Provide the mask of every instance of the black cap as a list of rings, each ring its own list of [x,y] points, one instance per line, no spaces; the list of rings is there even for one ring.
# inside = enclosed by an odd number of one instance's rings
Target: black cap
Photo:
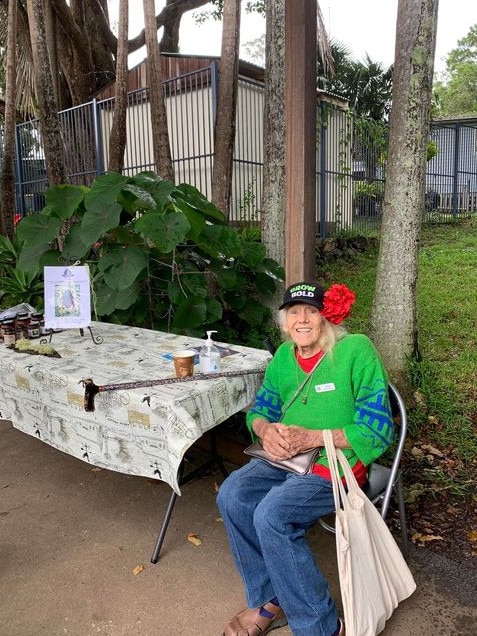
[[[288,287],[284,295],[283,301],[279,308],[280,310],[287,306],[287,305],[300,303],[314,306],[321,310],[323,306],[324,295],[325,291],[323,287],[317,283],[311,282],[299,282]]]

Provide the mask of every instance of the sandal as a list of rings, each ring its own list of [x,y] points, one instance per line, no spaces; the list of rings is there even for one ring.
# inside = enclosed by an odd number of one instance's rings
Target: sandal
[[[224,630],[222,636],[264,636],[274,629],[287,625],[288,622],[282,609],[273,603],[268,602],[263,607],[264,612],[262,614],[262,608],[248,609],[243,610],[233,617]]]

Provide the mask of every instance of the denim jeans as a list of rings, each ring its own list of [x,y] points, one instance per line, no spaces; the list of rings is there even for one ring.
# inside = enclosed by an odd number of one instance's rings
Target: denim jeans
[[[259,459],[251,459],[249,463],[231,473],[221,486],[217,498],[217,503],[226,528],[234,561],[244,583],[248,608],[253,608],[261,606],[276,596],[287,617],[294,636],[331,636],[336,630],[338,622],[337,610],[329,592],[328,583],[318,568],[305,536],[307,529],[320,517],[334,511],[333,491],[331,482],[315,474],[300,476],[274,467]]]

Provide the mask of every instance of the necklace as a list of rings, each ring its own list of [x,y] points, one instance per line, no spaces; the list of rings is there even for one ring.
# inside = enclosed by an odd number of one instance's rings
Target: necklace
[[[325,355],[324,352],[320,351],[317,357],[317,359],[311,370],[309,372],[304,383],[301,385],[301,389],[304,389],[306,384],[306,392],[301,397],[301,401],[303,405],[307,405],[308,395],[311,385],[311,380],[314,372]],[[300,385],[298,373],[298,368],[300,365],[299,358],[298,360],[299,354],[297,354],[297,359],[296,374],[297,384],[300,390]]]

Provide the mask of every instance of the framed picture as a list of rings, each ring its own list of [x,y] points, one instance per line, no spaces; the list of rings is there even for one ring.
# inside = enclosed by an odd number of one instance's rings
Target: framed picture
[[[44,266],[44,307],[45,329],[81,328],[90,326],[91,321],[91,297],[89,271],[88,266],[68,266],[64,267],[54,266]]]

